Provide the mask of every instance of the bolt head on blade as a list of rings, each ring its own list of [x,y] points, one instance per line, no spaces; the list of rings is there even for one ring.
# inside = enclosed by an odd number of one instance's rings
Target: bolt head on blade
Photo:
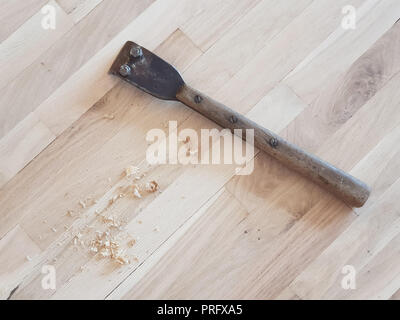
[[[131,72],[131,67],[129,65],[125,64],[121,65],[121,66],[119,70],[119,74],[124,77],[128,76]]]
[[[142,56],[143,54],[142,48],[138,46],[135,46],[130,49],[130,55],[135,58],[138,58]]]
[[[169,100],[176,100],[176,95],[178,91],[182,86],[184,82],[178,71],[171,65],[145,48],[140,46],[133,42],[128,41],[123,47],[114,62],[110,70],[110,73],[117,76],[150,94],[162,99]]]

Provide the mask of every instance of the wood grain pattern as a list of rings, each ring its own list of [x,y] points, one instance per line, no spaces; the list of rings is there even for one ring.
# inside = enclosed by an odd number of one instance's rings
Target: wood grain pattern
[[[100,4],[103,0],[57,0],[57,1],[60,5],[72,18],[75,24],[76,23],[77,23],[83,18],[91,12],[94,8]]]
[[[387,190],[379,203],[377,203],[365,212],[337,239],[306,269],[289,285],[294,292],[307,299],[326,298],[343,298],[349,293],[342,289],[338,280],[342,277],[340,266],[353,265],[359,270],[363,269],[369,262],[375,258],[378,253],[386,247],[397,233],[399,218],[397,209],[390,205],[395,203],[398,196],[398,183]],[[362,298],[363,292],[354,292],[354,297]],[[324,277],[325,281],[314,281],[320,277]],[[331,257],[335,257],[334,262]]]
[[[54,0],[50,0],[47,5],[53,7],[56,20],[55,29],[46,29],[42,27],[43,14],[40,10],[23,24],[21,27],[0,44],[0,73],[7,76],[0,77],[0,88],[2,88],[11,81],[57,41],[61,37],[70,30],[73,25],[71,18],[60,8]]]
[[[24,167],[38,154],[55,138],[54,134],[41,122],[35,113],[31,113],[13,129],[11,131],[7,136],[0,140],[0,187],[2,186],[18,173],[19,170]]]
[[[37,12],[38,12],[40,8],[46,4],[48,0],[27,0],[25,1],[1,1],[0,6],[0,21],[2,21],[2,27],[0,31],[0,43],[4,40],[11,34],[15,31],[27,20]]]
[[[35,110],[67,80],[87,62],[128,24],[152,3],[152,0],[140,1],[130,1],[123,0],[115,2],[105,1],[91,12],[79,23],[41,55],[18,76],[12,81],[8,80],[7,85],[0,90],[0,137],[5,136],[14,126],[31,112]],[[116,15],[119,19],[100,19],[106,14]]]
[[[399,50],[399,38],[400,23],[396,24],[380,38],[342,73],[337,75],[337,81],[326,78],[327,83],[323,86],[318,85],[323,79],[324,75],[316,69],[307,75],[307,70],[312,68],[312,63],[306,68],[298,72],[284,81],[289,84],[310,106],[291,123],[287,127],[283,133],[286,138],[310,151],[316,151],[323,141],[335,132],[348,120],[394,76],[398,73],[400,64],[398,59],[394,53]],[[309,83],[308,79],[312,76],[317,78],[314,89],[306,88]],[[313,92],[314,97],[307,97],[306,90]],[[306,124],[309,130],[297,130]],[[323,69],[330,69],[331,64],[327,64]],[[330,59],[337,60],[333,54]],[[329,55],[329,50],[326,51],[325,55]],[[320,63],[325,63],[325,58]],[[334,67],[332,72],[337,72]],[[343,63],[343,59],[338,62]]]
[[[45,44],[41,32],[28,37],[28,29],[38,30],[38,11],[49,1],[33,0],[0,1],[0,34],[1,70],[11,70],[8,77],[2,75],[0,93],[0,298],[23,299],[91,298],[102,299],[196,298],[239,299],[400,299],[399,256],[400,129],[398,84],[400,80],[399,31],[400,6],[398,0],[252,0],[240,1],[226,0],[188,1],[172,0],[55,0],[64,23]],[[108,75],[107,70],[121,47],[128,39],[142,44],[176,66],[187,83],[283,137],[367,182],[372,188],[371,198],[362,209],[353,209],[267,155],[255,150],[252,175],[238,175],[236,165],[146,165],[147,131],[156,128],[163,130],[169,140],[168,121],[177,121],[178,130],[192,127],[197,133],[203,128],[220,128],[181,103],[160,101]],[[128,194],[112,204],[106,213],[124,221],[124,229],[112,231],[122,237],[128,233],[138,241],[126,253],[139,258],[124,266],[91,254],[87,246],[74,246],[74,236],[81,232],[83,241],[91,241],[93,231],[108,229],[95,213],[106,205],[128,182],[123,173],[128,165],[138,166],[146,175],[138,183],[156,180],[162,192],[144,193],[140,200]],[[41,267],[46,264],[54,265],[57,272],[56,290],[43,290]],[[342,7],[353,5],[358,17],[355,29],[342,29]],[[356,290],[345,290],[341,285],[345,265],[353,266],[356,272]],[[212,152],[218,145],[199,146],[199,152]],[[97,200],[83,208],[78,202],[90,198]],[[15,70],[10,65],[22,60]],[[66,213],[74,209],[72,218]]]

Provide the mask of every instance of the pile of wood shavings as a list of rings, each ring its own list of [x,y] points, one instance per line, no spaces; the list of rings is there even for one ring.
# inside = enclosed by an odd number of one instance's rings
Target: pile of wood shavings
[[[72,243],[74,249],[85,248],[90,252],[101,259],[108,259],[121,265],[128,264],[139,261],[137,257],[128,255],[128,249],[134,247],[138,240],[126,232],[124,228],[127,222],[119,220],[115,215],[109,213],[109,209],[116,204],[118,200],[130,194],[134,198],[142,198],[142,192],[153,193],[157,191],[161,192],[159,185],[154,179],[141,186],[138,182],[146,175],[140,173],[140,168],[133,166],[128,166],[124,172],[126,177],[129,181],[128,185],[118,187],[119,193],[115,195],[111,198],[103,209],[96,209],[95,213],[97,217],[97,227],[87,225],[73,236]],[[90,198],[78,202],[79,206],[84,209],[97,203],[97,201]],[[73,218],[75,215],[73,210],[68,210],[66,215]],[[153,231],[159,231],[158,226]]]
[[[105,258],[109,258],[114,261],[122,265],[124,264],[128,264],[131,262],[129,258],[126,253],[126,250],[121,248],[121,244],[119,239],[111,234],[111,233],[107,231],[105,232],[96,232],[96,238],[90,242],[90,251],[100,255],[101,257]]]
[[[119,220],[113,216],[106,216],[102,214],[98,216],[96,227],[86,225],[78,231],[75,231],[72,241],[73,249],[78,250],[79,248],[87,250],[98,258],[101,259],[108,259],[121,265],[128,264],[134,261],[139,261],[136,257],[127,255],[127,248],[132,247],[137,242],[134,238],[124,231],[123,227],[126,223],[126,221]]]

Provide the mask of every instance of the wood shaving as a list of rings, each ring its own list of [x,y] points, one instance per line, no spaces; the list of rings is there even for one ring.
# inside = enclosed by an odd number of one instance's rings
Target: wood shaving
[[[128,264],[129,262],[129,260],[121,256],[118,256],[115,260],[116,262],[123,265],[124,264]]]
[[[72,217],[73,217],[73,210],[68,210],[66,214],[67,216]]]
[[[152,180],[154,181],[151,181],[147,183],[146,184],[146,191],[150,193],[152,193],[158,190],[159,188],[159,186],[156,181]]]
[[[140,172],[140,169],[138,167],[134,166],[129,166],[125,169],[125,173],[127,177],[134,176],[132,175],[137,176],[138,176]]]
[[[79,204],[83,209],[87,207],[86,206],[85,201],[84,203],[81,199],[79,202]]]
[[[106,114],[102,117],[105,119],[112,120],[115,118],[115,115],[113,114]]]
[[[57,229],[53,227],[51,229],[55,234],[57,231]]]
[[[87,197],[89,198],[86,198],[84,202],[87,207],[88,205],[91,206],[97,203],[97,200],[96,200],[91,197]]]
[[[133,239],[129,241],[128,244],[129,247],[133,247],[136,243],[136,241],[137,240]]]
[[[120,196],[116,195],[114,196],[109,201],[109,205],[111,205],[115,203],[119,197]]]
[[[141,198],[142,197],[139,190],[140,189],[137,185],[133,185],[132,188],[132,190],[134,197],[139,198]]]

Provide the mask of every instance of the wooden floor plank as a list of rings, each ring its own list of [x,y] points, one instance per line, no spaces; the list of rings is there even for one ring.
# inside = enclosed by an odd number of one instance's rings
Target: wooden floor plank
[[[217,2],[214,0],[207,0],[203,1],[191,1],[195,15],[191,19],[180,23],[180,27],[188,37],[195,40],[195,44],[202,50],[205,51],[213,45],[218,38],[239,20],[242,15],[243,15],[259,2],[261,0],[243,0],[239,2],[232,0],[218,0]]]
[[[72,28],[73,24],[72,20],[57,4],[54,0],[52,0],[47,3],[55,9],[56,21],[55,29],[43,29],[42,22],[44,16],[40,10],[16,30],[16,31],[0,44],[0,73],[7,76],[0,77],[0,88],[2,88],[15,79],[20,73],[40,56],[59,39]],[[3,112],[2,116],[5,116]]]
[[[274,132],[280,132],[306,108],[308,107],[292,90],[283,84],[280,84],[273,89],[256,104],[246,115],[250,119]]]
[[[72,18],[74,22],[75,23],[77,23],[81,20],[103,1],[104,0],[57,0],[57,1],[60,5]]]
[[[397,89],[397,85],[400,78],[400,73],[395,76],[371,99],[358,111],[356,115],[349,120],[336,131],[323,145],[319,150],[317,154],[326,159],[335,165],[345,170],[350,170],[371,150],[389,133],[399,124],[400,119],[400,115],[397,111],[400,103],[400,95]],[[353,147],[349,153],[351,145]]]
[[[343,291],[332,297],[336,299],[359,299],[364,300],[369,299],[374,300],[378,299],[383,300],[389,299],[400,287],[400,269],[397,263],[393,264],[393,260],[398,260],[400,257],[399,247],[400,243],[400,232],[397,236],[390,241],[385,248],[375,255],[373,259],[366,265],[357,274],[356,290],[349,290]]]
[[[397,23],[387,32],[344,72],[339,78],[326,79],[331,82],[323,86],[318,86],[315,94],[319,96],[314,101],[310,101],[311,105],[294,120],[286,129],[283,134],[286,138],[300,146],[312,152],[317,150],[320,145],[324,141],[337,130],[346,122],[394,76],[400,71],[400,61],[394,53],[398,51],[400,44],[400,38],[399,34],[400,24]],[[303,72],[312,78],[317,77],[322,82],[320,69],[314,69],[315,75],[311,77],[311,72]],[[307,125],[307,130],[297,130]],[[309,70],[313,70],[312,64],[310,64]],[[342,54],[347,57],[344,51]],[[366,31],[367,36],[370,31]],[[299,86],[303,85],[299,81]],[[374,11],[370,14],[374,15]]]
[[[251,252],[252,243],[258,240],[246,238],[243,233],[245,226],[237,226],[249,215],[229,193],[225,192],[221,196],[219,201],[212,206],[201,220],[200,225],[193,226],[174,248],[168,252],[157,265],[157,272],[153,272],[142,280],[125,295],[124,299],[135,299],[145,297],[149,299],[160,298],[181,298],[189,299],[199,295],[203,297],[212,297],[223,283],[228,284],[220,277],[224,272],[226,278],[233,276],[245,268],[238,258],[248,259],[256,254]],[[243,252],[237,245],[241,242],[247,242],[248,249],[244,258]],[[232,260],[229,267],[219,262],[222,258]],[[173,276],[160,281],[166,272],[173,272]],[[230,222],[221,231],[220,227],[221,223]],[[228,246],[226,240],[227,236],[231,240]],[[214,241],[209,241],[211,233]],[[171,264],[175,264],[175,268],[170,268]],[[196,270],[193,270],[193,265],[197,265]],[[206,222],[208,231],[206,233],[205,226]],[[204,281],[198,281],[201,277]],[[203,246],[206,242],[207,247]],[[211,282],[214,286],[210,287]]]
[[[125,0],[115,2],[105,1],[75,26],[51,47],[46,43],[47,51],[36,57],[37,59],[16,78],[1,78],[8,84],[0,90],[0,137],[4,136],[20,121],[36,108],[90,59],[126,26],[153,2],[152,0],[129,1]],[[114,15],[113,19],[101,19],[106,14]],[[12,60],[4,60],[10,67]],[[44,30],[43,32],[53,32]]]
[[[27,20],[31,17],[43,7],[49,0],[26,0],[24,1],[1,1],[0,6],[0,21],[2,21],[2,27],[0,31],[0,43],[2,42],[10,35],[15,31]]]
[[[332,2],[328,0],[322,1],[315,1],[309,6],[276,36],[257,54],[253,58],[249,63],[238,71],[230,81],[226,82],[214,96],[239,112],[246,113],[272,89],[299,63],[334,31],[340,23],[342,6],[352,4],[357,8],[362,1],[357,0],[347,1],[343,0]],[[303,41],[303,38],[298,36],[300,34],[308,34],[307,41]],[[240,97],[231,94],[233,92],[240,92]],[[325,11],[326,6],[331,9]],[[260,66],[264,66],[261,73]]]
[[[363,208],[355,209],[356,211],[361,213],[376,202],[400,177],[400,157],[399,150],[394,147],[400,140],[400,126],[398,125],[381,140],[376,147],[375,147],[350,171],[354,175],[360,177],[371,187],[373,191],[367,203]]]
[[[275,36],[298,15],[303,11],[305,7],[312,2],[308,0],[303,0],[299,1],[291,0],[288,1],[262,0],[248,12],[211,47],[204,54],[186,73],[187,81],[191,84],[209,94],[213,94],[216,91],[238,71],[244,66]],[[268,12],[268,19],[265,18],[265,12]],[[196,39],[196,35],[193,35],[193,39]]]
[[[391,300],[400,300],[400,288],[391,298]]]
[[[357,10],[357,22],[355,30],[346,30],[339,24],[336,30],[318,47],[285,78],[284,82],[290,87],[306,102],[312,104],[320,94],[321,87],[325,90],[332,84],[335,84],[343,73],[347,71],[351,65],[365,53],[369,48],[372,54],[374,48],[370,48],[379,39],[395,24],[400,14],[400,6],[398,1],[384,1],[370,0],[364,2]],[[397,37],[394,30],[386,36],[394,38]],[[384,41],[388,42],[393,40],[386,39],[375,45],[376,47]]]
[[[147,259],[132,273],[110,293],[107,297],[107,299],[112,300],[122,299],[124,297],[129,297],[130,291],[132,287],[133,287],[153,268],[170,249],[174,247],[181,238],[187,231],[200,217],[204,215],[206,210],[207,210],[225,193],[225,189],[222,188],[203,206],[184,224],[168,239]]]
[[[342,268],[346,265],[352,265],[356,270],[360,271],[367,264],[398,234],[400,219],[399,221],[398,211],[395,204],[399,196],[400,179],[382,197],[378,203],[365,212],[339,237],[307,268],[302,272],[290,286],[294,292],[303,299],[316,299],[325,297],[328,298],[346,296],[346,292],[341,286],[341,281],[343,277]],[[322,277],[325,281],[319,281]]]
[[[55,137],[53,133],[39,120],[35,113],[31,113],[13,129],[11,131],[8,135],[0,140],[0,188],[8,182],[13,177],[17,174],[20,169],[24,167],[50,143]]]
[[[35,264],[35,260],[41,251],[18,224],[17,226],[0,239],[0,260],[2,261],[0,269],[0,299],[7,299],[19,284],[30,271]]]

